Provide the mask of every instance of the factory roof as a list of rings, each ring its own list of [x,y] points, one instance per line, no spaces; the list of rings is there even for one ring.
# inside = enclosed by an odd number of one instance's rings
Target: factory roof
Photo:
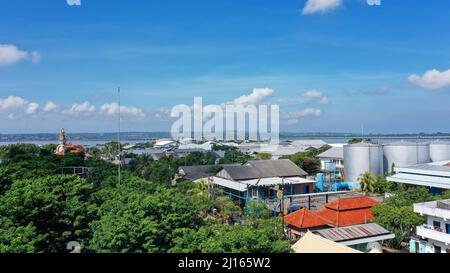
[[[409,167],[403,168],[398,168],[399,170],[408,169],[413,169],[427,171],[443,172],[447,172],[450,173],[450,162],[446,161],[444,162],[432,163],[426,164],[422,164],[414,165]]]
[[[332,148],[322,153],[317,156],[319,158],[325,158],[340,159],[344,159],[344,151],[343,147],[332,147]]]
[[[426,164],[422,164],[406,167],[398,168],[400,167],[395,168],[396,174],[387,177],[388,181],[407,184],[416,185],[439,188],[446,189],[450,189],[450,170],[449,161],[442,162],[437,162]]]
[[[317,148],[319,148],[328,144],[322,140],[318,139],[307,139],[305,140],[296,140],[292,142],[292,145],[297,146],[307,146]]]
[[[269,153],[273,155],[274,156],[282,156],[293,155],[297,153],[304,152],[310,147],[299,146],[289,145],[284,145],[262,144],[241,144],[243,145],[239,145],[238,149],[242,152],[253,153]]]
[[[176,141],[172,140],[161,140],[157,142],[154,145],[155,147],[162,146],[175,145],[176,143]]]

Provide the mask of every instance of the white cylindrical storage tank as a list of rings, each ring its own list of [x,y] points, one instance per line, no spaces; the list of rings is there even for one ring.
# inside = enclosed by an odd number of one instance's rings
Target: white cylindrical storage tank
[[[427,163],[431,162],[430,153],[430,145],[427,143],[403,142],[396,143],[392,143],[383,145],[384,161],[384,169],[387,173],[392,171],[392,166],[395,165],[395,167],[404,167]]]
[[[358,182],[359,177],[366,172],[370,172],[375,175],[383,175],[383,153],[382,146],[378,144],[362,143],[357,144],[347,145],[344,146],[344,160],[345,176],[345,180],[349,182]]]
[[[450,161],[450,142],[437,141],[435,142],[431,142],[430,145],[430,157],[432,162]]]

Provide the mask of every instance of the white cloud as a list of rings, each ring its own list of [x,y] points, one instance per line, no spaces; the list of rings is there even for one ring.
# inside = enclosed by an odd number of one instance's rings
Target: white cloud
[[[52,101],[50,101],[44,106],[43,110],[46,112],[50,112],[55,111],[58,107],[58,105]]]
[[[25,114],[35,114],[37,111],[39,107],[39,104],[33,102],[29,104],[28,105],[25,112],[27,113]]]
[[[303,16],[304,15],[308,15],[316,13],[325,13],[333,10],[340,6],[342,4],[342,0],[307,0],[307,1],[302,11]]]
[[[14,45],[0,44],[0,66],[4,66],[13,65],[22,61],[27,60],[28,60],[34,63],[38,63],[40,60],[40,54],[37,52],[29,52],[21,50],[16,46]]]
[[[314,102],[322,104],[327,104],[331,101],[330,100],[326,95],[319,91],[315,89],[313,89],[303,93],[299,96],[290,97],[282,98],[278,99],[278,102],[284,104],[300,104],[310,102]]]
[[[245,106],[250,105],[257,105],[266,102],[266,101],[269,97],[273,96],[274,92],[272,89],[268,88],[257,88],[253,89],[252,93],[248,95],[244,95],[236,99],[232,102],[232,104],[237,105],[241,105]]]
[[[9,98],[4,99],[0,99],[0,109],[3,110],[7,110],[13,108],[19,108],[25,106],[27,103],[28,102],[24,99],[20,97],[12,96],[7,97]]]
[[[299,123],[299,119],[288,119],[286,123],[289,125],[295,125]]]
[[[143,110],[135,107],[120,106],[120,111],[122,115],[127,116],[141,117],[145,117],[145,114]],[[109,115],[117,115],[119,111],[119,104],[114,102],[115,103],[107,103],[102,106],[101,107],[101,111],[106,114]]]
[[[90,104],[90,103],[86,101],[86,102],[79,104],[77,103],[73,104],[71,108],[67,110],[63,111],[63,113],[71,115],[84,115],[89,114],[95,112],[96,107]]]
[[[66,0],[67,4],[70,6],[80,6],[81,4],[81,0]]]
[[[41,59],[41,55],[37,52],[32,52],[28,55],[31,57],[29,57],[32,63],[39,63]]]
[[[304,93],[303,96],[309,99],[317,102],[321,104],[328,104],[330,99],[321,92],[317,90],[313,89],[314,90],[310,90]]]
[[[414,74],[410,76],[409,76],[408,80],[412,83],[416,85],[420,86],[426,89],[435,90],[447,87],[450,87],[450,69],[445,71],[441,72],[435,69],[427,71],[424,75],[420,76]]]
[[[288,117],[294,118],[298,118],[310,116],[320,116],[322,113],[323,112],[319,109],[311,108],[307,108],[299,111],[293,111],[288,113]]]

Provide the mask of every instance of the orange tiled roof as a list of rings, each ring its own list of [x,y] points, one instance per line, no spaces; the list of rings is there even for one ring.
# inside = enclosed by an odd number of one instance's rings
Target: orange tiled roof
[[[64,150],[60,152],[56,153],[56,155],[64,156],[66,153],[67,152],[74,154],[85,152],[85,148],[83,146],[79,145],[74,145],[70,143],[65,146],[65,150]]]
[[[354,225],[364,224],[372,220],[373,216],[371,208],[367,208],[341,211],[334,210],[327,208],[325,208],[314,212],[319,216],[328,220],[332,223],[333,226],[338,227],[344,227]]]
[[[337,210],[341,211],[346,210],[350,210],[366,208],[371,208],[371,207],[379,205],[380,204],[376,201],[368,197],[357,197],[340,199],[326,204],[326,208],[332,209],[333,210]]]
[[[300,229],[306,229],[310,228],[323,226],[330,225],[330,222],[318,215],[313,212],[306,209],[302,209],[284,217],[285,221],[287,224]]]
[[[301,229],[305,229],[327,225],[331,225],[335,227],[342,227],[354,225],[365,224],[373,219],[373,215],[371,209],[374,206],[380,205],[379,203],[372,199],[367,197],[356,197],[350,198],[340,199],[326,204],[324,208],[317,211],[309,211],[306,208],[285,216],[285,220],[287,224]]]

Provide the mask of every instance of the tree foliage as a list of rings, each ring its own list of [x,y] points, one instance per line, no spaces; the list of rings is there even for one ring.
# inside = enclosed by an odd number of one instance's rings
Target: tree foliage
[[[361,189],[363,192],[368,193],[374,193],[375,191],[376,180],[376,176],[369,172],[364,172],[358,179],[359,184],[360,182]]]
[[[183,182],[174,187],[169,184],[179,166],[186,164],[209,164],[212,159],[208,154],[194,154],[185,158],[164,157],[158,161],[142,156],[137,157],[129,169],[124,168],[119,182],[117,175],[117,166],[99,159],[84,159],[84,155],[55,156],[52,151],[53,147],[39,147],[32,145],[15,145],[0,148],[0,155],[2,159],[0,166],[0,253],[66,252],[67,243],[74,241],[81,243],[83,252],[113,252],[136,253],[161,252],[285,252],[289,250],[287,242],[282,238],[282,228],[279,222],[270,218],[270,214],[263,204],[248,203],[244,212],[238,204],[218,192],[214,193],[214,198],[209,198],[206,183]],[[90,168],[86,177],[64,175],[58,170],[70,166],[80,166]],[[247,160],[248,156],[233,150],[227,160]],[[212,213],[214,207],[218,211],[217,215]]]
[[[282,225],[280,219],[270,219],[266,220],[260,220],[252,225],[244,224],[231,226],[224,224],[219,224],[207,227],[202,227],[198,230],[186,229],[181,229],[177,230],[177,239],[175,239],[175,246],[169,251],[173,253],[289,253],[290,251],[288,242],[283,239]]]
[[[417,203],[430,201],[436,199],[425,188],[419,187],[414,187],[410,188],[403,188],[395,192],[393,197],[387,199],[379,206],[373,208],[372,211],[374,215],[374,221],[382,226],[396,235],[396,238],[386,242],[389,246],[398,249],[403,248],[402,243],[406,243],[407,241],[414,232],[415,228],[425,222],[425,217],[419,215],[413,212],[413,204]]]

